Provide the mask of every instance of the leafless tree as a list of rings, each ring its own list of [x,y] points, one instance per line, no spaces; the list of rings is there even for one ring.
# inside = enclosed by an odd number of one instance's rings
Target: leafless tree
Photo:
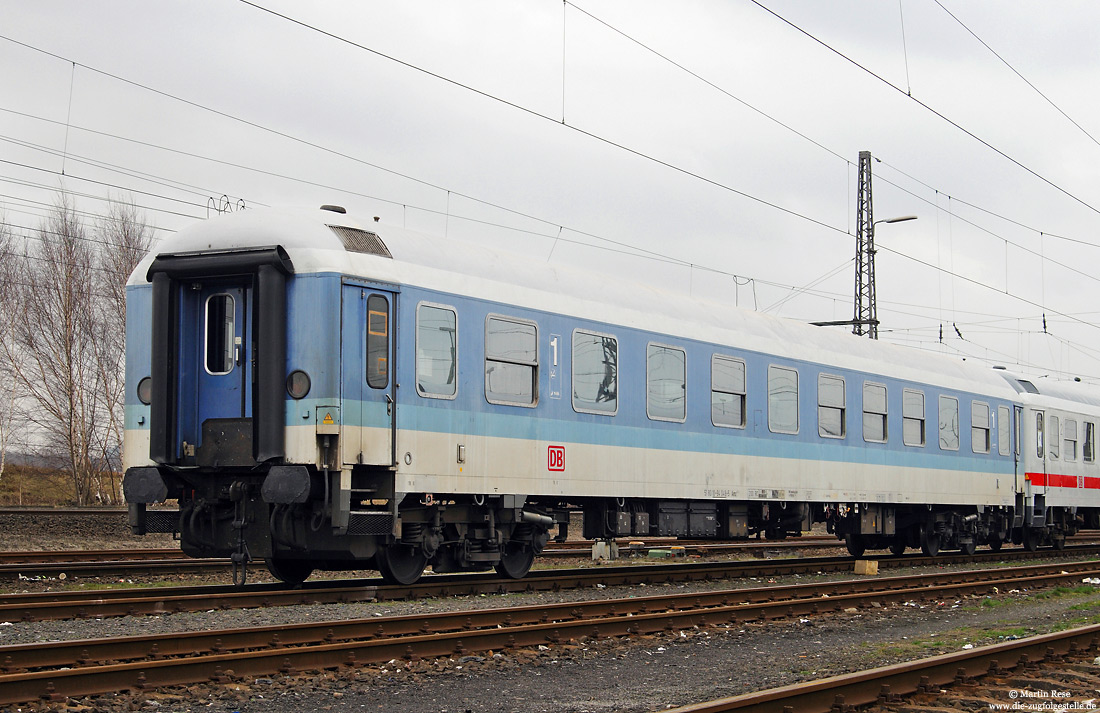
[[[37,446],[43,461],[65,474],[77,503],[116,502],[124,420],[125,280],[151,244],[152,231],[131,201],[112,200],[107,214],[96,221],[94,230],[88,230],[69,196],[62,193],[49,217],[26,238],[22,250],[15,249],[15,236],[9,224],[0,215],[0,478],[7,460],[7,448],[16,440]]]
[[[11,334],[15,309],[13,302],[14,277],[12,268],[14,264],[13,255],[13,238],[6,217],[0,214],[0,344],[9,343]],[[12,441],[12,428],[17,400],[14,376],[8,359],[0,359],[0,480],[3,477],[7,463],[8,449]],[[6,347],[0,346],[0,353],[7,352]]]
[[[91,395],[96,391],[93,320],[91,316],[93,282],[91,276],[93,253],[85,228],[70,199],[62,194],[49,218],[38,228],[23,259],[16,262],[17,278],[14,284],[18,296],[12,333],[14,348],[11,365],[29,401],[28,420],[38,428],[47,450],[58,456],[58,462],[71,478],[76,503],[85,504],[91,501],[96,467],[93,457],[94,430],[97,424],[95,404]]]
[[[37,437],[58,467],[70,478],[75,502],[82,505],[95,501],[114,502],[118,499],[117,475],[123,433],[125,286],[127,276],[150,245],[151,232],[132,203],[116,201],[90,234],[69,196],[62,193],[48,219],[29,237],[26,255],[15,255],[9,266],[13,274],[9,280],[11,327],[3,346],[19,395],[25,403],[28,422],[37,429]]]

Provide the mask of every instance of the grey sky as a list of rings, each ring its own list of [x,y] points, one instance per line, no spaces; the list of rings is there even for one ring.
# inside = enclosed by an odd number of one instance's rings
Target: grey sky
[[[878,227],[878,291],[882,338],[990,360],[1029,373],[1100,379],[1100,336],[1096,310],[1100,249],[1072,241],[1100,244],[1100,146],[1047,103],[949,15],[945,7],[1091,134],[1100,138],[1096,84],[1100,6],[1089,2],[848,1],[760,0],[769,8],[1088,204],[1045,183],[752,2],[346,2],[312,3],[264,0],[259,5],[530,110],[524,111],[236,2],[0,2],[0,145],[0,206],[14,225],[35,225],[60,185],[83,195],[79,207],[97,213],[110,184],[131,192],[156,225],[173,231],[206,214],[207,198],[224,194],[252,205],[333,203],[422,231],[467,237],[553,260],[659,281],[706,298],[767,308],[836,268],[833,276],[770,311],[801,320],[850,318],[857,152],[875,154],[875,218],[917,213],[919,221]],[[579,231],[686,261],[698,269],[575,245],[600,241]],[[710,81],[735,99],[692,77],[588,16],[586,11]],[[100,74],[89,67],[274,130],[278,135]],[[703,181],[587,136],[577,128],[708,179]],[[899,252],[996,288],[991,291],[909,260]],[[469,195],[546,221],[526,218],[464,198]],[[465,217],[511,226],[550,237],[469,222]],[[386,168],[442,188],[433,188],[368,165]],[[1044,310],[1051,334],[1039,334]],[[1006,290],[1035,304],[997,294]],[[61,56],[51,57],[9,39]]]

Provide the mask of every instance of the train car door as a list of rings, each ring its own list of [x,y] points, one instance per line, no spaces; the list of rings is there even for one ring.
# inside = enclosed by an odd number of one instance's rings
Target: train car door
[[[185,461],[195,456],[200,465],[215,461],[225,464],[248,462],[252,456],[249,300],[251,296],[251,282],[238,278],[233,280],[218,279],[182,285],[180,320],[180,356],[178,412],[180,455]]]
[[[344,464],[394,465],[395,379],[392,369],[395,359],[396,340],[394,336],[396,301],[394,291],[369,286],[345,284],[343,288],[342,323],[342,381],[341,404],[343,427],[342,455]]]
[[[1014,492],[1019,493],[1023,492],[1026,478],[1022,454],[1023,441],[1022,436],[1023,410],[1022,406],[1017,405],[1013,405],[1012,418],[1013,418],[1012,429],[1014,466],[1015,470],[1015,487]]]
[[[1046,441],[1046,434],[1047,425],[1044,411],[1034,409],[1033,416],[1034,437],[1031,444],[1033,451],[1034,458],[1026,458],[1025,463],[1029,461],[1034,465],[1033,469],[1028,469],[1026,476],[1029,482],[1028,495],[1045,495],[1048,472],[1047,466],[1048,448]]]

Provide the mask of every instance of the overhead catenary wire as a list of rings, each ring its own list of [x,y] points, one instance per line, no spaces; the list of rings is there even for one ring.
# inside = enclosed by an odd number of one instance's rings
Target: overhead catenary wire
[[[905,96],[920,106],[1010,162],[1093,212],[1100,214],[1099,209],[1036,171],[950,118],[930,105],[909,93],[814,35],[766,6],[759,0],[751,0],[752,3],[805,36],[858,68],[890,88]]]
[[[1018,70],[959,18],[953,13],[939,0],[933,0],[937,5],[1012,72],[1061,115],[1071,123],[1095,144],[1100,146],[1100,142],[1096,138]]]
[[[599,142],[700,181],[829,230],[847,234],[848,231],[732,186],[608,138],[525,106],[403,60],[347,38],[263,6],[249,0],[239,0],[241,3],[316,33],[434,78],[445,83],[467,90],[477,95],[570,130]],[[463,197],[512,212],[516,211],[464,195]]]
[[[484,203],[488,205],[494,205],[494,206],[510,212],[519,214],[524,215],[521,213],[516,212],[518,211],[513,211],[502,206],[497,205],[483,201],[479,199],[469,196],[463,196],[478,202]],[[674,258],[669,258],[669,261],[678,264],[685,264],[690,266],[690,263]],[[552,225],[558,225],[550,221],[546,221],[540,218],[536,218],[533,216],[527,215],[526,217],[532,218],[536,220],[540,220],[548,223]],[[601,240],[606,240],[601,236],[591,236]],[[722,271],[711,270],[715,272],[719,272],[723,274],[729,274]],[[632,245],[629,250],[635,250]],[[590,244],[584,243],[578,243],[588,245]],[[784,286],[785,288],[789,288],[789,286]],[[772,283],[777,285],[780,283]],[[594,247],[601,247],[599,246],[591,246]],[[511,227],[509,226],[502,226],[505,227]],[[417,180],[416,178],[411,180]],[[402,205],[406,205],[403,202]]]

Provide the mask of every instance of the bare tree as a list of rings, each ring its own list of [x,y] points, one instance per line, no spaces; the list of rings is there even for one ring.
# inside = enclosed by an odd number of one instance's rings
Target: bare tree
[[[17,300],[11,337],[15,351],[10,363],[28,402],[28,421],[36,426],[48,452],[56,456],[58,467],[69,476],[77,505],[92,502],[99,469],[96,459],[97,432],[104,425],[94,396],[101,387],[95,340],[102,336],[95,327],[94,302],[97,280],[93,279],[94,253],[84,226],[69,197],[63,194],[58,200],[50,217],[36,230],[26,255],[15,263],[17,272],[14,284]]]
[[[3,445],[11,435],[12,409],[21,409],[21,439],[40,445],[44,462],[62,472],[70,483],[76,504],[119,501],[119,475],[124,427],[125,285],[130,273],[151,245],[152,231],[131,201],[112,201],[108,214],[99,219],[90,234],[69,196],[61,193],[49,217],[28,237],[22,254],[11,249],[11,230],[4,230],[0,256],[0,318],[8,321],[0,338],[3,362],[0,366],[0,388],[11,397],[0,405],[8,407],[8,419],[0,433],[0,465]]]
[[[13,302],[14,279],[13,270],[13,240],[10,228],[5,216],[0,213],[0,346],[0,353],[7,353],[6,343],[10,341],[15,309]],[[17,399],[14,376],[8,359],[0,359],[0,479],[2,479],[7,465],[8,449],[12,441],[12,427]]]

